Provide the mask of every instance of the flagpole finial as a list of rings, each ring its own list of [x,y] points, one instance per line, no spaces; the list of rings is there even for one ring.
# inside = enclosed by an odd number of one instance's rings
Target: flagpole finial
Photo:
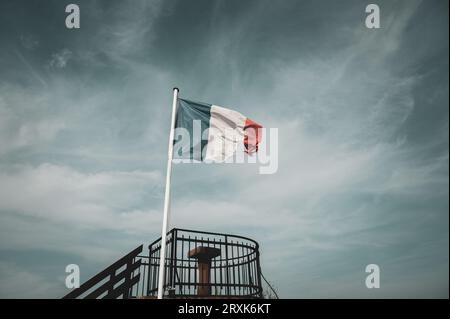
[[[176,90],[179,92],[180,91],[179,88],[175,87],[173,88],[174,92]]]

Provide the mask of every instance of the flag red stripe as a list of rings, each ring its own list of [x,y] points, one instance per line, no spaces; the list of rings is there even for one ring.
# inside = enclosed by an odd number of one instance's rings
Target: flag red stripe
[[[260,143],[261,137],[261,130],[262,126],[248,118],[246,118],[244,129],[244,144],[246,153],[251,154],[252,154],[258,151],[258,144]]]

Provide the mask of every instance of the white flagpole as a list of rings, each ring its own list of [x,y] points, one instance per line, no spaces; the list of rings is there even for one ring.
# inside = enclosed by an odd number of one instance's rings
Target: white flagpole
[[[162,299],[164,294],[164,289],[163,289],[165,274],[166,240],[167,231],[169,218],[170,204],[170,188],[172,168],[173,150],[173,144],[175,124],[176,112],[177,104],[177,100],[179,89],[174,87],[173,92],[173,101],[172,108],[171,125],[169,137],[168,153],[168,157],[166,179],[164,210],[161,238],[160,264],[159,267],[158,294],[158,299]]]

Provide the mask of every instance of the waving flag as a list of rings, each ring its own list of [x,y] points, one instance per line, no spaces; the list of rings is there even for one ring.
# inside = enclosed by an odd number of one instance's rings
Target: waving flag
[[[188,148],[183,150],[180,154],[174,155],[183,158],[188,158],[200,161],[205,161],[222,162],[234,154],[241,143],[244,147],[244,151],[249,154],[257,152],[261,136],[260,130],[262,126],[236,111],[215,105],[200,102],[196,102],[178,98],[178,105],[175,123],[175,129],[183,129],[192,137],[199,136],[200,138],[196,141],[192,139]]]

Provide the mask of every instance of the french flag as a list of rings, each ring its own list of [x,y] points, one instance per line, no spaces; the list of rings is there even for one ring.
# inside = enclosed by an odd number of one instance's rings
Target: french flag
[[[197,161],[222,162],[233,155],[241,143],[245,152],[251,155],[258,151],[258,145],[261,140],[261,130],[262,126],[238,112],[224,107],[201,102],[197,102],[178,98],[178,101],[175,124],[175,130],[182,128],[191,137],[201,134],[202,137],[200,141],[195,141],[191,138],[189,146],[180,153],[174,155],[179,158],[189,158]]]

